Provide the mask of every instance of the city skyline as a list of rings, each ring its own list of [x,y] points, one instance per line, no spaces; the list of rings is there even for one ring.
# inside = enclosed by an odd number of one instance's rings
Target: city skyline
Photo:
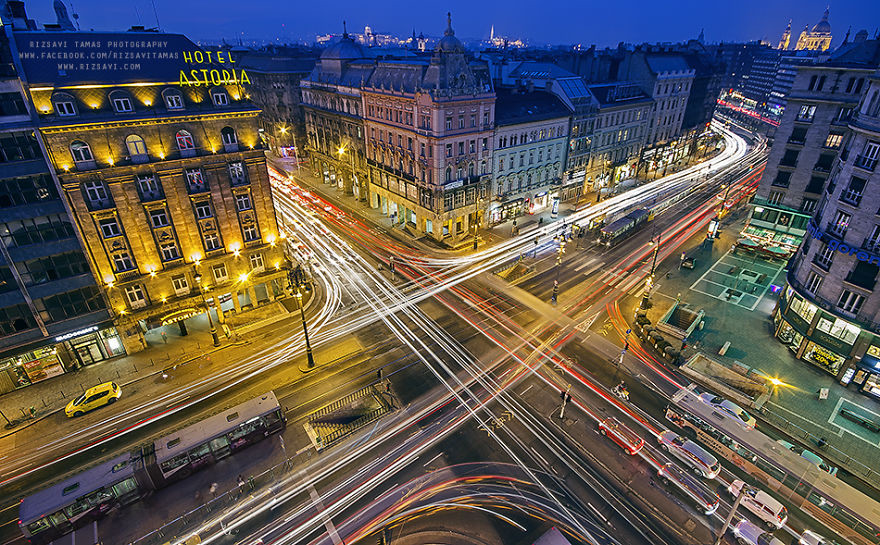
[[[234,3],[193,1],[169,11],[161,0],[109,5],[98,0],[80,0],[67,9],[78,15],[81,30],[123,30],[133,25],[158,26],[164,31],[184,33],[198,40],[236,40],[264,42],[314,42],[316,35],[341,34],[344,19],[350,31],[361,33],[367,25],[375,31],[406,37],[414,31],[429,36],[440,36],[445,25],[445,12],[450,9],[457,36],[467,41],[488,39],[494,25],[495,35],[526,40],[531,45],[580,44],[584,46],[612,47],[620,43],[657,43],[685,41],[697,37],[702,30],[709,43],[763,40],[775,45],[790,19],[794,35],[818,22],[828,4],[822,1],[761,3],[749,0],[733,13],[724,12],[725,6],[691,2],[672,12],[659,4],[649,3],[641,6],[637,16],[622,22],[613,5],[570,7],[559,1],[538,13],[531,13],[495,2],[483,3],[476,10],[472,5],[457,1],[429,10],[398,12],[357,4],[329,11],[320,6],[299,6],[299,13],[283,17],[267,3],[248,4],[247,9]],[[867,0],[855,0],[831,6],[830,20],[834,36],[833,46],[838,46],[849,28],[853,34],[862,28],[871,3]],[[55,22],[51,2],[27,2],[29,11],[39,24]],[[573,16],[558,20],[557,14],[567,12]],[[877,28],[864,28],[873,36]]]

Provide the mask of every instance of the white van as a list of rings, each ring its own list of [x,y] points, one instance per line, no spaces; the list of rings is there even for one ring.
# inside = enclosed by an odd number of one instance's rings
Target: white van
[[[741,505],[763,521],[770,529],[778,529],[785,525],[787,518],[787,509],[777,500],[762,490],[746,486],[742,480],[735,480],[728,486],[728,491],[735,497],[739,495],[741,489],[745,486],[746,491],[741,501]]]

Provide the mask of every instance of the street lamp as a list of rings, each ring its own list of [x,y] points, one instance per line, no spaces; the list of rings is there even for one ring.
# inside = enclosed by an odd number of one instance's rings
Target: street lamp
[[[196,265],[193,265],[194,280],[195,282],[203,303],[205,305],[206,313],[208,320],[213,343],[213,346],[218,347],[220,343],[215,325],[211,316],[210,309],[207,304],[201,281],[202,277]]]
[[[564,234],[558,237],[559,242],[559,246],[558,251],[556,262],[556,276],[554,282],[553,293],[552,291],[551,301],[553,304],[557,304],[558,293],[559,277],[562,259],[564,253],[565,243],[565,239]]]
[[[307,359],[307,368],[310,370],[314,368],[315,364],[308,335],[306,319],[304,312],[303,295],[302,293],[304,289],[308,289],[301,266],[297,266],[297,268],[293,269],[288,272],[288,277],[291,291],[295,290],[294,294],[297,299],[300,312],[306,347]]]
[[[479,181],[477,185],[475,192],[475,201],[474,224],[474,232],[473,249],[475,252],[478,248],[478,231],[480,222],[479,219],[479,213],[480,193],[482,181]]]

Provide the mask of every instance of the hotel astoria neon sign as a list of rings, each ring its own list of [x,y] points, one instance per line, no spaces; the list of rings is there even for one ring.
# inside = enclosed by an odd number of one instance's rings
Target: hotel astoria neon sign
[[[193,65],[208,65],[204,68],[193,68],[188,71],[180,69],[179,76],[179,85],[184,86],[211,86],[252,84],[245,69],[239,69],[233,66],[235,62],[231,53],[194,50],[195,51],[183,51],[182,56],[185,63]],[[223,65],[229,68],[211,68],[215,65]]]

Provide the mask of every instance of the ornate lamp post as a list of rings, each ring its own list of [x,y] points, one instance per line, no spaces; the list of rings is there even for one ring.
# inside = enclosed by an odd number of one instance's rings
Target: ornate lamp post
[[[313,369],[315,364],[308,334],[306,318],[304,312],[304,306],[302,298],[304,289],[308,289],[301,267],[297,265],[297,268],[289,271],[288,276],[290,287],[298,301],[306,347],[307,359],[307,365],[308,369]]]

